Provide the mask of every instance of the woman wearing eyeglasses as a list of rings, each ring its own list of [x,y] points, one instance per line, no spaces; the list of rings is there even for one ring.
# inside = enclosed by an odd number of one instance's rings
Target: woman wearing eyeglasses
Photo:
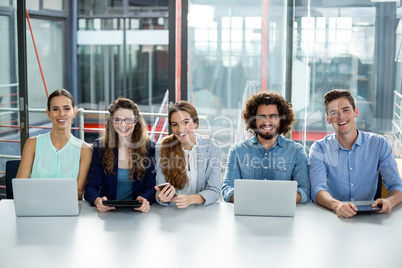
[[[155,176],[154,165],[155,143],[149,139],[146,124],[143,118],[139,112],[138,106],[131,100],[124,98],[118,98],[108,107],[109,115],[106,120],[105,129],[102,138],[94,140],[93,147],[93,155],[87,183],[84,196],[89,203],[95,205],[99,212],[105,212],[116,208],[104,205],[102,201],[109,200],[138,200],[142,203],[140,207],[134,209],[143,212],[148,212],[150,208],[150,204],[154,202],[155,198]]]

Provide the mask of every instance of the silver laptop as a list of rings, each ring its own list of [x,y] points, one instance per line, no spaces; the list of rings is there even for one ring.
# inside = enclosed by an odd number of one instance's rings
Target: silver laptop
[[[235,215],[273,216],[294,216],[295,214],[297,191],[297,181],[258,180],[250,180],[238,179],[234,181],[234,211]]]
[[[30,179],[13,179],[12,183],[16,216],[77,216],[79,213],[77,186],[77,178],[52,178],[40,179],[32,178]]]

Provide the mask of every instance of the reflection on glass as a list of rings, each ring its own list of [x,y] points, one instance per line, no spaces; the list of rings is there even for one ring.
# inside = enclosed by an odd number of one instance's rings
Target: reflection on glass
[[[15,59],[13,56],[10,42],[10,38],[13,32],[10,27],[10,17],[6,16],[0,16],[0,31],[2,38],[0,38],[0,88],[0,108],[18,108],[18,101],[17,87],[10,85],[16,83],[15,72]],[[18,134],[18,131],[14,128],[6,126],[18,126],[18,112],[0,111],[0,135],[1,139],[18,139],[17,135],[10,137],[11,134]],[[0,143],[0,148],[3,154],[13,154],[12,152],[3,147],[5,144]]]
[[[10,6],[10,1],[8,0],[0,0],[0,6]]]
[[[39,10],[40,6],[39,5],[40,1],[38,0],[28,0],[30,1],[26,1],[26,8],[29,10]]]
[[[43,9],[59,10],[63,10],[63,0],[43,0]]]
[[[298,44],[294,49],[292,95],[292,103],[296,113],[298,121],[295,126],[294,134],[301,132],[306,135],[306,139],[302,138],[300,141],[309,145],[317,139],[326,135],[328,131],[332,131],[326,122],[323,106],[323,95],[330,90],[338,88],[350,90],[354,96],[358,108],[360,112],[357,121],[357,127],[362,130],[376,131],[376,120],[375,115],[377,106],[376,101],[377,89],[375,83],[374,65],[376,56],[374,52],[375,45],[376,7],[361,7],[356,8],[342,7],[331,8],[321,7],[310,11],[315,16],[295,16],[294,44]]]
[[[59,21],[36,19],[31,18],[32,29],[42,29],[39,31],[35,31],[35,39],[41,63],[49,94],[55,90],[60,88],[64,88],[63,75],[64,70],[63,57],[64,47],[62,22]],[[33,45],[30,32],[27,32],[27,55],[28,85],[29,107],[34,108],[46,108],[46,94]],[[31,113],[29,115],[30,124],[36,124],[40,121],[48,120],[45,114]]]
[[[79,0],[78,3],[78,15],[90,16],[109,15],[122,15],[123,13],[123,0],[116,0],[112,1],[106,0],[99,0],[93,1],[83,0]]]
[[[81,95],[81,105],[86,108],[97,109],[102,109],[117,97],[122,96],[133,99],[137,104],[142,105],[141,109],[147,111],[151,110],[151,106],[160,104],[167,89],[168,73],[167,59],[168,55],[168,48],[167,21],[163,18],[129,18],[125,19],[117,18],[101,18],[87,19],[81,18],[79,22],[78,41],[79,47],[78,51],[79,55],[78,61],[79,67],[79,91]],[[123,40],[124,34],[126,45],[125,49]],[[151,29],[155,32],[144,31]]]
[[[286,51],[286,23],[284,19],[286,15],[285,3],[281,1],[269,1],[269,10],[276,10],[268,15],[267,33],[262,34],[263,10],[263,1],[248,1],[246,5],[240,2],[220,0],[206,4],[199,4],[199,1],[189,1],[189,38],[188,42],[189,60],[188,69],[189,92],[188,97],[201,114],[208,115],[208,122],[201,122],[200,131],[205,131],[210,135],[228,145],[238,141],[238,133],[234,133],[229,130],[225,131],[213,131],[231,125],[236,130],[241,113],[243,99],[261,89],[261,77],[267,77],[267,89],[283,92],[284,88],[284,67]],[[262,52],[263,48],[267,53],[267,57],[264,62],[267,66],[267,73],[262,73]],[[262,47],[263,35],[268,43],[267,47]]]

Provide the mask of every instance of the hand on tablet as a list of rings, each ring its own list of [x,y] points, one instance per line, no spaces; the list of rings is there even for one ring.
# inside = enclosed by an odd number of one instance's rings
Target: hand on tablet
[[[138,196],[137,199],[139,201],[142,203],[141,207],[137,208],[135,208],[133,209],[141,212],[146,213],[150,210],[150,205],[149,201],[146,201],[148,200],[140,196]]]
[[[348,218],[356,215],[357,213],[357,207],[352,203],[344,203],[340,202],[337,206],[336,209],[336,213],[338,217],[343,218]]]
[[[110,210],[114,210],[116,208],[114,207],[104,206],[103,203],[103,201],[109,200],[105,196],[101,198],[99,197],[95,199],[94,203],[96,206],[99,212],[105,212]]]
[[[166,203],[167,202],[171,202],[175,201],[173,199],[176,195],[175,188],[171,185],[167,183],[166,184],[162,184],[157,186],[155,186],[155,188],[158,192],[157,196],[160,202]]]
[[[383,198],[379,198],[374,202],[372,206],[373,208],[377,206],[381,207],[381,211],[377,212],[379,213],[388,214],[390,213],[392,209],[392,205],[389,201],[389,200]]]

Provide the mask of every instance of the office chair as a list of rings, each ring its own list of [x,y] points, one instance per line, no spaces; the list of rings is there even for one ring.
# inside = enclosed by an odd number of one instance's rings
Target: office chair
[[[375,195],[374,200],[375,200],[378,198],[386,198],[388,194],[388,190],[384,187],[382,178],[381,174],[379,174],[378,179],[378,184],[377,191]],[[398,170],[401,177],[402,177],[402,159],[395,159],[397,164]]]
[[[7,199],[13,199],[13,194],[12,185],[11,181],[16,177],[20,163],[21,160],[10,160],[6,162],[6,193]]]
[[[382,176],[379,172],[378,177],[377,189],[374,199],[375,200],[379,198],[382,198],[383,188],[383,183]]]

